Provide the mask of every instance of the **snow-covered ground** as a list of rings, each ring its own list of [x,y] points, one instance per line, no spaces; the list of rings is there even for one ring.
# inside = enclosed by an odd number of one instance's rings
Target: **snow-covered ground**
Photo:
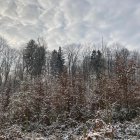
[[[100,119],[88,120],[88,121],[84,123],[80,123],[71,119],[69,119],[65,122],[56,122],[49,126],[44,127],[39,125],[35,132],[25,132],[23,133],[20,126],[14,125],[13,126],[6,129],[2,129],[4,130],[0,132],[0,140],[96,140],[98,137],[98,140],[112,140],[110,139],[117,140],[140,140],[140,119],[138,118],[130,122],[128,122],[112,124],[107,125],[105,122]]]

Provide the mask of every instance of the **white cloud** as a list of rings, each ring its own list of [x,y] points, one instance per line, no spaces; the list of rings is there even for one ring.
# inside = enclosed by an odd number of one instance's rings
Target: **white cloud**
[[[54,48],[67,43],[80,42],[97,42],[101,40],[102,35],[106,41],[114,41],[116,40],[126,44],[130,48],[134,47],[138,49],[140,44],[139,40],[140,36],[139,30],[140,26],[139,14],[140,0],[125,0],[121,1],[117,0],[105,0],[101,1],[97,0],[23,0],[0,0],[0,34],[17,46],[22,43],[27,41],[32,38],[34,39],[40,36],[44,37],[50,47]]]
[[[9,17],[14,18],[18,17],[17,8],[17,6],[15,2],[13,1],[9,1],[7,5],[7,7],[5,11],[4,10],[4,15]]]

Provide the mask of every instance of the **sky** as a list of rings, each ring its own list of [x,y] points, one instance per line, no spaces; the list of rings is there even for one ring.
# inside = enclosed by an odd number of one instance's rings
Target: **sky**
[[[57,47],[72,43],[100,43],[103,36],[105,42],[111,44],[114,42],[119,42],[126,46],[127,48],[132,49],[140,49],[140,0],[0,0],[0,36],[4,37],[12,46],[19,47],[26,43],[31,39],[36,39],[39,37],[43,38],[47,43],[49,48],[59,48]]]

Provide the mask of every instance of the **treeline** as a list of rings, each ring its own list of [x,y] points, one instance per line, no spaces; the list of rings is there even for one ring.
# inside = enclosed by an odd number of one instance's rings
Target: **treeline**
[[[5,39],[0,38],[0,107],[0,122],[4,127],[7,123],[12,124],[19,124],[23,126],[23,129],[36,129],[32,126],[33,122],[38,122],[39,124],[48,125],[57,120],[65,119],[70,117],[79,121],[84,121],[94,116],[96,111],[101,110],[105,110],[106,116],[106,121],[120,120],[118,121],[129,120],[138,115],[138,109],[140,106],[140,56],[138,52],[132,52],[118,44],[115,44],[110,47],[103,45],[97,49],[83,45],[71,44],[64,47],[59,47],[58,50],[49,51],[47,47],[40,41],[30,40],[25,47],[19,50],[13,49],[8,45]]]

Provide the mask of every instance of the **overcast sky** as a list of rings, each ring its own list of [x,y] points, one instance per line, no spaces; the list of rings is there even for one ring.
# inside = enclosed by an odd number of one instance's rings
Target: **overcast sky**
[[[20,47],[23,43],[27,42],[32,38],[34,39],[38,37],[44,37],[44,38],[48,44],[49,48],[58,48],[58,46],[69,43],[90,43],[94,42],[95,43],[101,41],[101,37],[103,36],[105,41],[110,42],[120,42],[124,44],[131,49],[140,49],[140,0],[0,0],[0,35],[9,41],[13,46]]]

